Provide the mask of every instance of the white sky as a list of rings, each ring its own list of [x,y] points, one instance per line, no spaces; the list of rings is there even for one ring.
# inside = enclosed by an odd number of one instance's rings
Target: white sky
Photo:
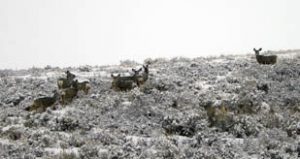
[[[0,69],[9,68],[26,68],[34,66],[42,67],[47,65],[58,66],[97,65],[116,64],[121,60],[129,59],[140,61],[148,57],[169,57],[180,56],[193,57],[208,55],[243,53],[250,52],[254,46],[272,50],[285,49],[298,49],[300,45],[300,0],[294,0],[0,0]]]

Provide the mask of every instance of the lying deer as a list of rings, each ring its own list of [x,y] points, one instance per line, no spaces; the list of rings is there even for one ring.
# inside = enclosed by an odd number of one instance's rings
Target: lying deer
[[[88,81],[84,81],[82,82],[78,82],[78,86],[77,84],[79,92],[81,90],[82,92],[83,90],[85,94],[89,94],[88,93],[91,88],[91,86],[89,82]]]
[[[76,76],[68,71],[66,71],[67,78],[60,78],[57,80],[58,88],[61,89],[70,88]]]
[[[137,84],[138,79],[139,77],[138,78],[139,72],[143,69],[140,69],[137,71],[133,69],[132,70],[134,73],[135,74],[131,76],[121,77],[119,73],[117,76],[114,76],[112,73],[111,76],[113,79],[111,89],[112,89],[116,91],[127,91],[133,89]]]
[[[257,62],[260,64],[275,64],[277,61],[277,57],[276,55],[272,55],[268,56],[260,55],[259,54],[262,49],[263,48],[258,49],[258,50],[254,48],[253,50],[254,50],[256,57]]]
[[[52,97],[42,97],[34,100],[33,104],[30,106],[26,108],[25,109],[25,110],[30,111],[34,111],[34,110],[38,113],[44,112],[47,108],[52,106],[58,101],[60,97],[59,93],[56,90],[52,92],[54,93]]]

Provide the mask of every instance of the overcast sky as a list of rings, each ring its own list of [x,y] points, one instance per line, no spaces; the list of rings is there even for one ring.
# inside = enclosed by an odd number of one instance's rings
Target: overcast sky
[[[244,53],[250,52],[254,46],[272,50],[285,49],[298,49],[300,45],[300,0],[294,0],[0,0],[0,69],[7,68],[26,68],[34,66],[42,67],[47,65],[58,66],[97,65],[118,64],[120,60],[130,59],[140,61],[149,57],[173,57],[178,56],[195,57],[205,55],[210,55]]]

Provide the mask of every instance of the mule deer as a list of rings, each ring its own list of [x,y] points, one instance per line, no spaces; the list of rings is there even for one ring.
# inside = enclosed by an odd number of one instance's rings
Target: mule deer
[[[88,81],[84,81],[82,82],[78,82],[78,90],[80,90],[84,91],[85,94],[89,94],[88,93],[91,87],[90,83]]]
[[[144,71],[142,74],[142,75],[137,76],[137,84],[139,87],[145,83],[148,79],[149,72],[148,65],[143,65]],[[133,70],[135,73],[136,74],[140,72],[141,70],[141,69],[137,71],[133,69]]]
[[[61,89],[70,88],[76,76],[69,71],[66,71],[67,78],[60,78],[57,80],[58,88]]]
[[[58,101],[60,97],[59,93],[56,90],[52,92],[54,93],[52,97],[42,97],[34,100],[33,104],[30,106],[26,108],[25,109],[25,110],[30,111],[34,111],[34,110],[38,113],[44,112],[47,108],[53,106],[56,102],[57,101]]]
[[[134,88],[138,82],[137,81],[139,72],[143,69],[140,69],[137,71],[133,69],[132,70],[134,73],[135,74],[131,76],[121,77],[119,73],[117,76],[114,76],[112,73],[111,76],[113,79],[111,89],[115,90],[116,91],[126,91],[130,90]]]
[[[259,54],[262,49],[263,48],[257,49],[254,48],[253,50],[255,53],[257,62],[260,64],[271,64],[271,65],[276,63],[277,61],[277,57],[276,55],[272,55],[268,56],[260,55]]]
[[[62,91],[61,89],[61,103],[64,105],[72,102],[73,98],[77,96],[78,90],[78,82],[77,80],[72,83],[72,87],[63,89]]]

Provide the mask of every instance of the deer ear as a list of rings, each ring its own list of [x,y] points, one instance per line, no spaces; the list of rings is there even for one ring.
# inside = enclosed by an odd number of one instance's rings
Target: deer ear
[[[143,71],[142,70],[142,68],[140,68],[137,72]]]
[[[262,51],[262,48],[260,48],[259,51]]]
[[[148,70],[149,65],[147,64],[142,66],[145,68],[143,69]]]
[[[136,70],[132,68],[133,73],[134,72],[138,72]]]
[[[253,48],[253,51],[256,52],[256,50],[257,49]]]

